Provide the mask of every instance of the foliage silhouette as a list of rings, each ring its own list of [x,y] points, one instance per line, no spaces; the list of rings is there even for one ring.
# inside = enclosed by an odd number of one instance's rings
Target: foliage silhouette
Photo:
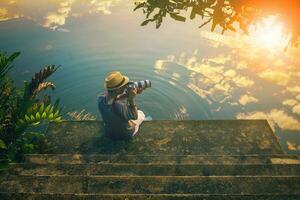
[[[10,161],[22,159],[23,153],[31,153],[36,150],[41,140],[44,136],[43,133],[29,131],[30,127],[38,125],[45,120],[59,122],[61,121],[61,108],[59,108],[59,100],[58,98],[52,106],[51,102],[51,97],[46,94],[41,98],[38,98],[38,94],[42,91],[48,88],[54,89],[55,85],[50,82],[45,82],[46,79],[55,72],[59,68],[53,65],[48,66],[36,73],[30,82],[25,81],[23,90],[15,87],[13,81],[8,77],[7,73],[12,67],[13,60],[20,55],[19,51],[9,56],[0,52],[0,168],[5,167]]]
[[[135,2],[136,6],[133,11],[141,9],[147,18],[143,21],[141,25],[144,26],[151,22],[156,22],[156,28],[160,27],[164,19],[167,15],[175,20],[185,22],[189,11],[189,18],[192,20],[199,16],[201,20],[200,28],[210,23],[212,33],[218,26],[222,28],[222,34],[228,30],[236,32],[237,30],[235,24],[246,34],[248,34],[249,25],[262,18],[267,15],[275,15],[282,19],[286,24],[287,29],[292,35],[289,44],[297,47],[299,44],[300,26],[298,26],[298,20],[300,17],[300,0],[291,0],[287,1],[283,0],[216,0],[145,0],[141,1]]]

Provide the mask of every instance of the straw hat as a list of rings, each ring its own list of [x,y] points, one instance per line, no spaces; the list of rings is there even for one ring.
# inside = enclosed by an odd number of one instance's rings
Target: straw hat
[[[104,86],[107,90],[115,90],[125,85],[129,82],[129,78],[128,77],[123,75],[118,71],[113,71],[105,77],[105,81]]]

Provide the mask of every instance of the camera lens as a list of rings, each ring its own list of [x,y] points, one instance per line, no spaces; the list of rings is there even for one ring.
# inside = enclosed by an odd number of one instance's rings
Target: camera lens
[[[142,80],[144,81],[140,81],[134,82],[135,87],[142,89],[148,88],[151,87],[151,81],[149,80]]]

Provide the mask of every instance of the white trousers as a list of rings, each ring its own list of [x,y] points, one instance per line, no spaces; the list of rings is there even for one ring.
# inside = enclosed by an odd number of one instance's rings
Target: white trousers
[[[144,111],[138,110],[138,119],[136,120],[129,120],[135,124],[135,130],[133,134],[132,135],[133,137],[136,133],[137,135],[137,133],[139,129],[139,127],[141,124],[145,119],[145,114],[142,112]]]

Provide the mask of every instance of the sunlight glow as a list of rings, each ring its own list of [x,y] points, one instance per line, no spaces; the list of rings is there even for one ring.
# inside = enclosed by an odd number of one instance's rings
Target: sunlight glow
[[[276,16],[269,16],[258,23],[252,26],[250,32],[251,37],[254,43],[260,47],[267,48],[273,50],[281,50],[285,48],[288,43],[289,39],[290,36],[287,35],[284,30],[283,23],[282,23],[278,21]]]

